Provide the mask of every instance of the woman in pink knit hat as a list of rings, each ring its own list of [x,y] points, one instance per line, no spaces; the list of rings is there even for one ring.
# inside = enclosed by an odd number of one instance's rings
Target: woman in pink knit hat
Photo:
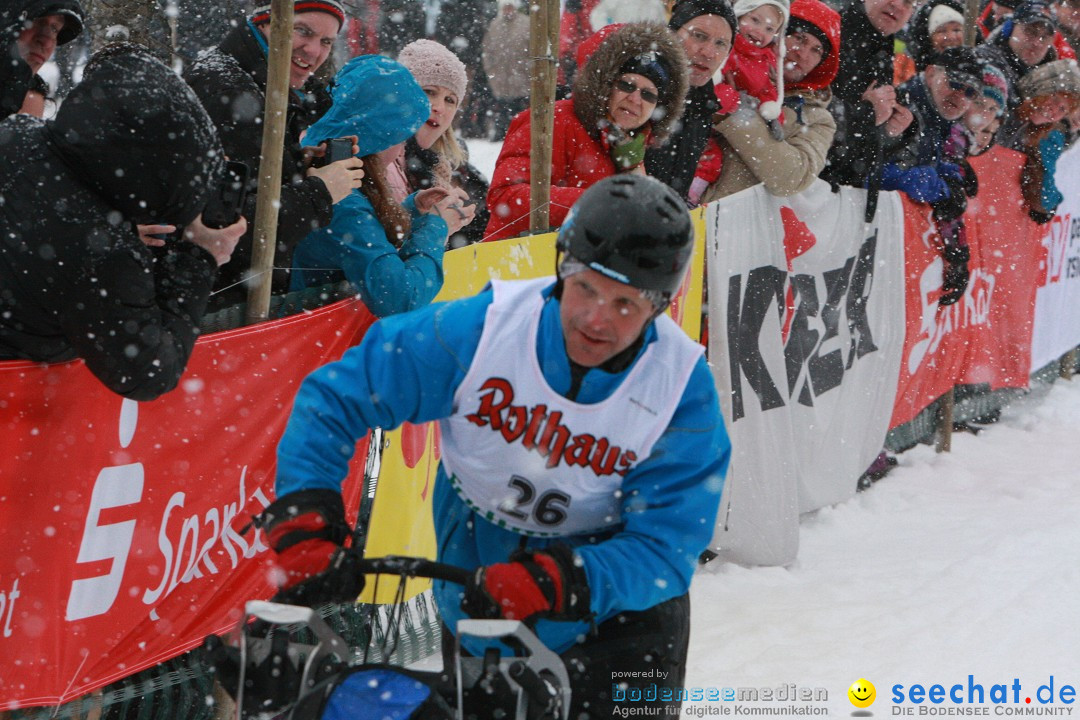
[[[442,187],[468,196],[457,175],[460,170],[467,167],[467,155],[455,136],[452,126],[466,91],[467,79],[465,66],[446,46],[432,40],[420,39],[405,45],[397,60],[407,68],[424,91],[431,106],[431,115],[410,140],[389,150],[383,157],[386,162],[388,180],[392,192],[399,201],[412,192],[430,187]],[[463,207],[467,207],[471,222],[473,210],[483,207],[487,189],[486,182],[475,198],[463,198]],[[451,238],[450,246],[460,245]]]

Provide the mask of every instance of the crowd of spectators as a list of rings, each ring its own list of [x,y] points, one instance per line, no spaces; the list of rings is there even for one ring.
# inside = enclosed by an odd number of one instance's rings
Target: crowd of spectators
[[[1058,159],[1080,132],[1080,75],[1073,46],[1080,35],[1080,0],[989,1],[977,21],[978,45],[964,47],[965,4],[951,0],[854,0],[838,10],[819,0],[567,0],[562,13],[549,216],[557,227],[582,191],[602,178],[621,173],[650,174],[672,187],[692,207],[759,183],[778,196],[801,192],[817,179],[866,190],[866,221],[874,219],[879,190],[898,190],[931,209],[945,266],[941,304],[957,301],[966,290],[968,254],[962,213],[979,185],[967,159],[997,145],[1024,154],[1023,198],[1034,221],[1049,222],[1062,198],[1054,180]],[[338,0],[296,0],[273,286],[276,293],[346,279],[378,316],[428,304],[443,284],[442,257],[447,248],[522,235],[529,229],[530,136],[527,4],[514,0],[368,1],[346,7]],[[183,82],[133,48],[105,48],[111,63],[140,63],[141,75],[200,102],[184,115],[208,127],[186,157],[167,156],[158,122],[139,123],[137,147],[158,148],[162,162],[123,197],[67,159],[82,122],[80,99],[111,78],[103,59],[48,120],[42,120],[48,87],[38,74],[58,46],[81,35],[86,18],[78,0],[20,0],[0,13],[0,102],[5,163],[16,146],[40,144],[47,153],[4,176],[5,187],[58,161],[74,177],[59,205],[73,207],[84,186],[92,188],[99,213],[42,213],[68,225],[54,237],[71,237],[70,246],[42,236],[16,201],[0,203],[4,239],[0,254],[0,357],[52,361],[77,355],[124,378],[106,383],[133,396],[150,397],[172,385],[145,380],[182,367],[203,311],[244,302],[252,276],[253,226],[260,167],[270,25],[270,5],[253,7],[183,70]],[[125,331],[75,328],[73,317],[27,295],[62,280],[42,259],[81,251],[92,265],[120,247],[151,281],[140,300],[111,295],[109,303],[140,304],[141,320],[123,320]],[[247,165],[249,192],[238,221],[221,230],[202,225],[198,212],[219,185],[221,158]],[[490,186],[469,162],[466,137],[502,142]],[[199,184],[188,196],[149,201],[157,181]],[[116,114],[145,115],[144,100],[135,91],[115,100]],[[198,259],[182,283],[161,273]],[[349,60],[340,51],[345,37],[349,47],[378,51]],[[352,147],[342,158],[328,156],[333,139]],[[154,370],[131,369],[132,355]]]

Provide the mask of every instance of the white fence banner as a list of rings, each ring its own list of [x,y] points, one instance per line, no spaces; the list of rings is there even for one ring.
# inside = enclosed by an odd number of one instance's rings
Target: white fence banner
[[[711,204],[707,210],[707,275],[710,359],[733,444],[733,457],[712,547],[722,559],[749,565],[780,565],[792,562],[797,555],[799,514],[851,498],[858,478],[881,450],[893,408],[904,337],[903,210],[896,193],[882,193],[874,225],[863,223],[864,191],[845,188],[837,195],[821,180],[804,193],[790,198],[773,197],[759,185]]]
[[[1080,144],[1076,144],[1059,159],[1056,183],[1064,198],[1053,220],[1045,226],[1046,232],[1042,239],[1047,255],[1043,274],[1040,278],[1036,296],[1035,315],[1032,343],[1032,371],[1058,359],[1062,355],[1080,344]]]

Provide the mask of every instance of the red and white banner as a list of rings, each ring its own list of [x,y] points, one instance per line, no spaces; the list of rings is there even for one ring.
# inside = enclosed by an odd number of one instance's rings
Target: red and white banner
[[[970,201],[965,217],[973,259],[972,278],[961,309],[971,319],[968,325],[977,329],[958,383],[967,384],[987,383],[994,390],[1009,387],[1027,387],[1031,370],[1029,350],[1032,338],[1036,286],[1034,282],[1041,260],[1039,241],[1041,227],[1031,220],[1023,204],[1019,183],[1026,156],[1016,151],[995,147],[983,155],[970,159],[979,179],[979,194]]]
[[[63,702],[174,656],[235,624],[244,601],[273,594],[259,555],[267,550],[258,531],[242,529],[272,499],[276,447],[301,379],[313,369],[339,357],[374,320],[358,301],[347,300],[314,312],[204,337],[197,344],[179,388],[150,403],[137,403],[112,394],[92,376],[81,361],[49,366],[20,361],[0,363],[0,429],[6,438],[0,474],[0,709]],[[356,512],[364,452],[357,453],[345,506]]]
[[[1041,264],[1037,271],[1037,289],[1033,338],[1031,345],[1031,368],[1037,369],[1057,360],[1062,354],[1080,345],[1080,144],[1065,153],[1059,161],[1059,171],[1056,178],[1058,188],[1064,198],[1053,221],[1040,227],[1039,245],[1041,250]]]
[[[776,198],[758,185],[707,207],[707,270],[710,326],[709,355],[732,439],[733,455],[712,547],[724,558],[744,564],[778,565],[792,562],[798,554],[798,514],[849,498],[855,493],[857,478],[881,450],[893,405],[904,330],[903,223],[900,201],[895,193],[882,194],[874,225],[863,224],[864,192],[845,188],[837,195],[822,181],[796,197]]]
[[[1026,387],[1030,368],[1028,349],[1031,341],[1035,286],[1033,280],[1038,263],[1037,227],[1024,210],[1019,182],[1025,156],[996,146],[983,156],[971,159],[979,179],[979,194],[970,201],[965,217],[971,254],[969,283],[963,298],[951,306],[939,307],[943,268],[936,231],[929,206],[904,199],[904,218],[907,327],[896,402],[890,426],[905,424],[957,384],[987,383],[991,388]]]

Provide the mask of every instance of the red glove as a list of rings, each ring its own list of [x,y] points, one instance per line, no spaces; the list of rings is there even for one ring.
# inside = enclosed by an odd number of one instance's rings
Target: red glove
[[[281,591],[276,597],[277,601],[309,605],[321,603],[354,600],[363,587],[363,577],[355,568],[356,557],[342,546],[351,533],[344,517],[343,501],[339,492],[319,489],[290,493],[271,504],[258,519],[258,524],[265,529],[270,546],[277,555],[272,559],[271,580]]]
[[[567,546],[555,545],[543,552],[522,551],[513,555],[509,563],[501,563],[479,568],[466,589],[461,608],[470,616],[484,618],[500,618],[522,620],[538,615],[559,620],[582,620],[589,615],[589,592],[583,568],[576,566],[572,552]]]

